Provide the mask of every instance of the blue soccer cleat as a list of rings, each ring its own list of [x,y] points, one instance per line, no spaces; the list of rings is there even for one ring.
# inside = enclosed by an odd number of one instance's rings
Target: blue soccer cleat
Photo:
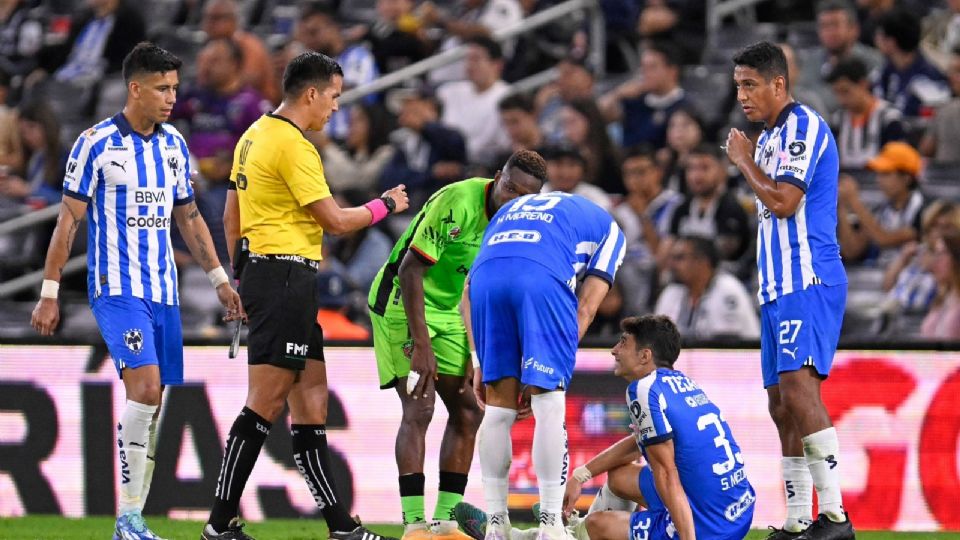
[[[460,502],[454,508],[454,515],[459,526],[462,531],[475,540],[484,540],[486,534],[487,522],[487,514],[479,508],[467,502]]]
[[[148,528],[142,515],[138,512],[128,512],[117,518],[116,524],[113,536],[113,540],[164,540],[153,532]]]

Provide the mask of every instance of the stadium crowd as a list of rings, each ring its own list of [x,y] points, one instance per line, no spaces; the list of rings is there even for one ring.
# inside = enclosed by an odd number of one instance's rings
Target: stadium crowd
[[[354,206],[401,182],[406,185],[414,211],[440,187],[470,176],[491,176],[513,150],[536,149],[547,159],[549,183],[543,188],[580,194],[613,213],[628,239],[628,252],[618,280],[600,308],[590,333],[612,335],[623,316],[657,312],[675,319],[683,335],[700,339],[759,337],[756,285],[754,197],[718,145],[732,125],[758,137],[763,126],[746,124],[733,87],[730,58],[739,47],[762,38],[780,41],[789,58],[792,93],[831,123],[841,156],[838,238],[851,285],[843,336],[913,336],[937,340],[960,339],[960,38],[960,1],[844,0],[758,2],[756,23],[728,25],[708,34],[704,1],[628,0],[600,2],[606,21],[606,65],[592,65],[588,56],[589,28],[584,18],[567,17],[535,33],[499,43],[491,35],[560,0],[328,0],[168,0],[140,3],[125,0],[4,0],[0,2],[0,223],[59,202],[68,149],[82,129],[121,110],[126,90],[119,72],[122,59],[139,41],[152,40],[182,57],[181,85],[172,121],[189,140],[198,206],[211,230],[220,260],[229,267],[222,222],[234,147],[248,126],[279,103],[281,73],[288,60],[307,49],[323,52],[343,65],[345,89],[361,87],[374,79],[461,44],[468,45],[465,59],[340,108],[323,132],[308,135],[320,152],[330,188],[344,205]],[[328,339],[367,339],[366,294],[413,211],[373,227],[325,241],[320,280],[323,328]],[[175,237],[186,335],[218,335],[218,303],[182,241]],[[0,235],[0,282],[42,267],[52,223]],[[553,79],[530,94],[514,92],[514,82],[553,67]],[[64,281],[64,301],[85,305],[84,276]],[[30,290],[4,302],[33,300],[37,290]],[[84,253],[84,242],[77,241],[74,255]]]

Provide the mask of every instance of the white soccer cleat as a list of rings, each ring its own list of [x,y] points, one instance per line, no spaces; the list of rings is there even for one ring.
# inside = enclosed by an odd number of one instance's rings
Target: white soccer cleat
[[[540,526],[537,530],[536,540],[570,540],[566,529],[562,526]]]
[[[509,516],[505,513],[488,514],[488,520],[484,540],[511,540],[511,528],[509,520]]]

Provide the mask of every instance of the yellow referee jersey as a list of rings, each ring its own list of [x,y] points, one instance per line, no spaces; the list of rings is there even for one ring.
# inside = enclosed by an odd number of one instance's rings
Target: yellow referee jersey
[[[235,149],[230,179],[237,189],[240,213],[240,235],[248,238],[250,251],[262,254],[293,254],[316,260],[321,259],[321,246],[323,230],[305,207],[312,202],[331,196],[324,174],[319,154],[295,124],[285,118],[267,113],[247,129]]]

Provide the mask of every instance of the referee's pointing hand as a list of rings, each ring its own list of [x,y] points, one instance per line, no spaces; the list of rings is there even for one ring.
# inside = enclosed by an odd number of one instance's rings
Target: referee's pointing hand
[[[393,213],[398,213],[406,210],[409,206],[408,196],[405,190],[405,185],[401,184],[383,193],[381,197],[389,197],[393,199],[395,203],[395,208]]]

